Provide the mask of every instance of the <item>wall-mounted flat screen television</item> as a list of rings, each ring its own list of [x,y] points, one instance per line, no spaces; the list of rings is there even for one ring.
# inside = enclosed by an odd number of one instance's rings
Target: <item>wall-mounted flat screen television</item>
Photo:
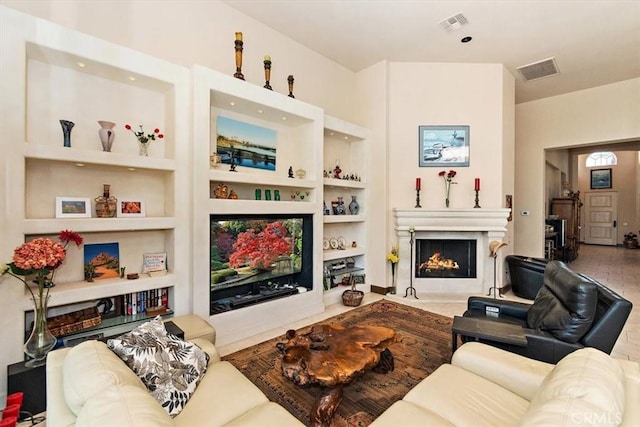
[[[298,293],[300,288],[311,289],[313,280],[312,267],[313,252],[313,216],[309,214],[211,214],[210,222],[210,313],[215,314]]]

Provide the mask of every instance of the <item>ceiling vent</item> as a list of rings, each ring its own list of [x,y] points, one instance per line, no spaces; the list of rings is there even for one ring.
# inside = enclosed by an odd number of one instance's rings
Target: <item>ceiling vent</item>
[[[533,63],[519,67],[517,69],[526,81],[530,81],[559,74],[559,71],[554,57],[546,59]]]
[[[452,31],[458,30],[460,28],[464,25],[468,23],[467,19],[462,13],[458,13],[440,22],[440,24],[445,30]]]

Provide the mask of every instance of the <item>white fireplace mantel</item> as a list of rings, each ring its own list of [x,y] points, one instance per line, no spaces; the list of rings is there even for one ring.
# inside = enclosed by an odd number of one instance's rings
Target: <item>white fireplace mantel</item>
[[[394,208],[395,229],[397,234],[399,250],[398,277],[398,293],[402,292],[403,288],[413,284],[419,294],[462,294],[471,295],[486,294],[493,285],[494,259],[489,256],[489,243],[494,240],[503,241],[507,231],[506,226],[510,210],[505,208],[493,209],[476,208],[460,209],[449,208],[445,209],[404,209]],[[477,243],[476,253],[477,259],[477,277],[470,279],[430,279],[411,277],[415,263],[415,254],[412,247],[411,236],[415,239],[435,238],[450,239],[474,239]],[[502,257],[498,257],[496,268],[498,272],[502,271]],[[502,274],[497,273],[497,285],[501,288]]]

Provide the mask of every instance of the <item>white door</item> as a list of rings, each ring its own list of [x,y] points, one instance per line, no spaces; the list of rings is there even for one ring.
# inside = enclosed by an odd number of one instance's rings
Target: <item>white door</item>
[[[584,215],[585,221],[584,242],[588,244],[611,245],[615,246],[617,243],[617,230],[616,226],[617,214],[617,192],[585,192]]]

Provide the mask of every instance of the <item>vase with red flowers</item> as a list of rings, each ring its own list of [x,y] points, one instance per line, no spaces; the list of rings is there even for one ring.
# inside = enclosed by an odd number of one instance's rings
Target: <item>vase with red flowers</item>
[[[6,275],[11,276],[21,281],[30,293],[34,304],[34,319],[32,331],[24,346],[24,351],[31,359],[25,364],[30,367],[45,364],[47,354],[54,346],[57,338],[51,334],[47,325],[47,308],[50,288],[54,286],[54,277],[57,270],[63,263],[66,256],[66,249],[69,243],[73,242],[79,247],[84,240],[79,234],[69,230],[64,230],[59,233],[58,238],[61,243],[52,240],[48,238],[37,238],[21,245],[15,249],[12,262],[4,265],[0,266],[0,277]],[[35,283],[38,287],[33,287],[28,283]]]
[[[443,171],[439,172],[439,176],[443,178],[444,180],[446,196],[445,201],[446,207],[448,208],[450,204],[450,192],[452,184],[456,184],[458,183],[453,181],[453,179],[457,173],[455,170],[449,170],[448,172],[443,170]]]
[[[165,138],[158,128],[155,128],[152,133],[145,133],[141,124],[138,131],[134,131],[130,125],[126,123],[125,129],[132,132],[136,137],[139,143],[139,154],[142,156],[148,156],[148,146],[153,140]]]

